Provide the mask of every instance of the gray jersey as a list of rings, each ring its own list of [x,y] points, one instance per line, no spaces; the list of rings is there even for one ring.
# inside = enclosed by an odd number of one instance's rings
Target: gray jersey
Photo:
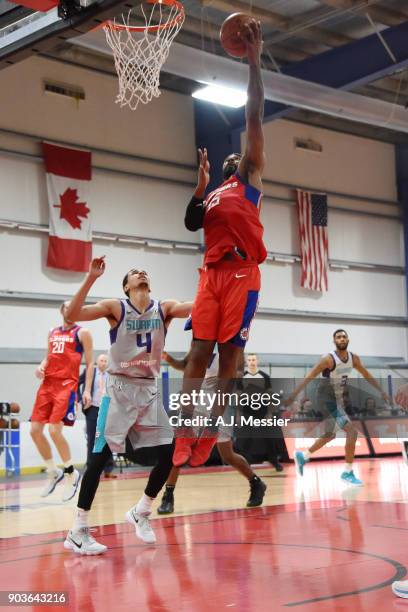
[[[322,372],[322,377],[325,379],[330,381],[335,392],[336,397],[338,398],[342,395],[344,388],[347,384],[348,379],[354,367],[353,364],[353,355],[349,350],[347,356],[346,362],[341,360],[335,351],[331,351],[330,354],[333,360],[333,365],[331,369],[327,369]]]
[[[329,353],[333,360],[333,365],[331,369],[327,369],[323,371],[322,376],[329,379],[334,382],[341,381],[346,382],[352,371],[354,367],[353,362],[353,355],[349,350],[348,352],[346,361],[342,361],[335,351],[332,351]]]
[[[159,376],[163,347],[164,349],[166,331],[164,322],[164,318],[159,301],[152,299],[146,311],[142,314],[131,304],[130,300],[120,300],[121,306],[121,318],[116,327],[110,330],[111,347],[109,353],[109,359],[108,372],[132,378],[155,378]]]

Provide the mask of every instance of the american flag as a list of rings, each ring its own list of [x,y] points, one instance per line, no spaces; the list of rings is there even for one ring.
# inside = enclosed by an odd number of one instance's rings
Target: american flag
[[[300,190],[297,190],[297,205],[299,220],[299,229],[301,252],[301,263],[302,267],[301,282],[302,287],[316,291],[328,291],[328,236],[327,221],[328,217],[327,198],[326,194],[318,194]]]

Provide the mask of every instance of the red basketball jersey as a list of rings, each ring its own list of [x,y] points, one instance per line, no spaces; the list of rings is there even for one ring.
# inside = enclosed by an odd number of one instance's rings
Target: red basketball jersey
[[[62,327],[58,327],[51,330],[49,337],[49,348],[47,365],[45,371],[45,377],[48,378],[78,380],[79,376],[79,370],[83,352],[83,347],[79,339],[78,334],[81,327],[77,325],[69,329],[65,329]]]
[[[262,193],[254,187],[244,182],[240,176],[236,173],[215,190],[209,194],[204,203],[205,209],[204,223],[205,241],[206,248],[204,264],[214,263],[220,260],[224,254],[237,248],[246,253],[249,261],[261,263],[266,259],[267,252],[263,242],[263,227],[259,219],[262,197]]]

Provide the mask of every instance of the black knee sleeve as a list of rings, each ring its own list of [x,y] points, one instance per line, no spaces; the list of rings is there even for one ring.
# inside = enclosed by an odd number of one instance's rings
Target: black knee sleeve
[[[105,465],[107,460],[112,457],[112,453],[108,445],[106,443],[101,453],[92,453],[84,474],[82,479],[77,506],[81,509],[86,510],[90,509],[98,487],[101,474]]]

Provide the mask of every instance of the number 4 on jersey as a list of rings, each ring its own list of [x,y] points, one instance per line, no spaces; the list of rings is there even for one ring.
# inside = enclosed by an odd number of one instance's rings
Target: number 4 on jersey
[[[151,332],[148,332],[145,334],[140,333],[136,334],[136,342],[138,347],[141,348],[146,347],[146,353],[151,353],[152,344],[151,337]],[[145,335],[145,341],[143,341],[143,335]]]

